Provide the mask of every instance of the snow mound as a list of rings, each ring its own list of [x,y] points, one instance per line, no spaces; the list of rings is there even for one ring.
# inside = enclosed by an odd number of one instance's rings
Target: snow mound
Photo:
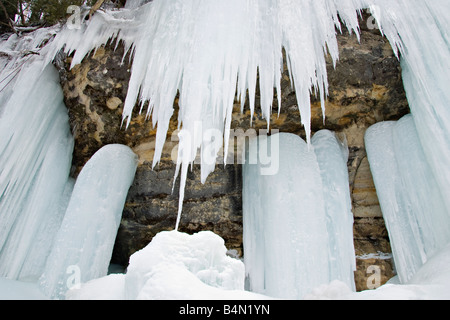
[[[245,269],[242,261],[229,257],[223,239],[211,232],[207,231],[191,235],[174,231],[160,232],[146,248],[135,253],[130,259],[130,263],[125,275],[111,275],[82,284],[80,288],[70,290],[66,295],[66,299],[77,300],[104,299],[159,300],[165,300],[244,299],[267,299],[267,297],[244,291]]]
[[[418,271],[411,280],[404,284],[399,284],[389,283],[382,286],[375,290],[370,290],[354,293],[341,281],[334,281],[327,285],[324,285],[314,289],[309,295],[305,296],[305,300],[446,300],[450,299],[450,292],[448,288],[450,285],[450,245],[440,251],[426,262]]]

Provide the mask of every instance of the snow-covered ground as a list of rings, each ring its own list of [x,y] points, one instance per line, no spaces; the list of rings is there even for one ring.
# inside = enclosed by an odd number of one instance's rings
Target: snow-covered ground
[[[192,236],[174,231],[159,233],[148,246],[131,257],[127,273],[111,274],[105,277],[88,282],[68,291],[66,298],[77,300],[122,300],[126,299],[173,300],[272,300],[272,297],[250,292],[244,289],[244,265],[242,261],[227,256],[223,240],[212,232],[202,232]],[[336,281],[319,286],[304,296],[305,300],[327,299],[350,300],[445,300],[450,299],[450,246],[447,246],[427,262],[407,284],[396,284],[394,279],[377,289],[354,293],[344,282]],[[36,284],[0,279],[0,299],[39,300],[48,299],[39,289]]]

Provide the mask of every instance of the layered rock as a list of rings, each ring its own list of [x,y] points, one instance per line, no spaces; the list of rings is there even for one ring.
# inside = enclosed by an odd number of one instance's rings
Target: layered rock
[[[160,164],[152,171],[156,130],[143,114],[134,113],[129,129],[121,128],[123,104],[126,96],[130,74],[129,55],[123,59],[123,48],[119,45],[115,51],[109,46],[101,48],[73,69],[69,71],[70,56],[61,63],[61,77],[76,145],[72,172],[75,177],[92,155],[104,145],[115,143],[129,145],[139,157],[139,165],[134,183],[129,193],[115,247],[113,262],[126,265],[131,254],[147,245],[158,231],[174,229],[178,206],[178,183],[173,188],[175,168],[173,157],[176,140],[178,100],[174,101],[175,113],[172,119]],[[358,270],[356,274],[357,289],[362,290],[367,288],[367,280],[372,274],[367,272],[369,266],[378,265],[382,271],[382,284],[394,274],[388,238],[369,168],[364,145],[364,134],[368,127],[380,121],[399,119],[410,111],[402,84],[400,65],[388,42],[378,31],[362,28],[360,44],[355,35],[343,34],[339,36],[340,60],[334,69],[330,58],[328,66],[330,88],[324,121],[320,102],[312,96],[312,126],[313,132],[323,129],[333,130],[348,143],[350,155],[348,164],[355,220],[355,245],[358,258]],[[242,247],[242,186],[241,167],[238,163],[225,166],[217,164],[217,169],[208,179],[205,185],[200,184],[200,166],[195,164],[188,177],[181,230],[190,233],[206,230],[214,231],[226,240],[227,247],[242,257],[244,253]],[[280,115],[275,101],[271,122],[271,128],[305,137],[294,91],[291,86],[288,72],[284,70],[281,95],[282,107]],[[232,124],[232,129],[267,129],[267,123],[257,111],[252,120],[248,106],[240,113],[240,103],[236,101]],[[255,101],[259,112],[259,92]],[[365,27],[366,21],[361,21],[361,26]]]

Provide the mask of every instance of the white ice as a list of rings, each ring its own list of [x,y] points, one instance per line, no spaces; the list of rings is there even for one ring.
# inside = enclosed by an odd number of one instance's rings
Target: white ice
[[[144,4],[149,2],[153,0],[133,0],[131,1],[127,1],[125,7],[127,9],[134,9],[138,8]]]
[[[79,300],[100,299],[163,300],[240,300],[269,299],[271,298],[244,291],[245,268],[242,261],[229,257],[223,239],[211,232],[206,231],[191,235],[174,231],[158,233],[146,248],[132,255],[126,274],[115,274],[83,284],[81,288],[68,291],[67,299]]]
[[[60,86],[58,73],[53,66],[45,66],[40,59],[33,57],[32,62],[23,64],[22,71],[3,94],[6,101],[0,123],[0,275],[8,278],[29,280],[38,278],[42,272],[54,238],[64,215],[68,195],[71,191],[72,182],[68,179],[72,161],[73,141],[69,127],[67,110],[63,102],[63,94]]]
[[[211,233],[200,235],[201,239],[209,241],[190,241],[189,238],[196,238],[196,235],[190,236],[173,231],[157,235],[161,243],[154,246],[150,243],[148,247],[144,249],[147,254],[141,254],[141,259],[134,261],[135,279],[140,279],[146,283],[131,281],[140,288],[138,297],[144,299],[197,300],[266,300],[274,298],[242,290],[228,290],[207,284],[198,278],[193,271],[192,265],[203,265],[205,271],[217,270],[229,264],[223,254],[219,260],[212,261],[209,269],[203,260],[206,255],[218,255],[207,250],[217,250],[216,245],[220,246],[219,251],[223,252],[223,241],[218,236]],[[315,287],[305,295],[303,299],[314,300],[431,300],[439,299],[446,300],[450,299],[450,292],[447,288],[450,284],[450,246],[447,246],[432,256],[407,284],[396,284],[394,280],[376,289],[355,293],[343,281],[335,281]],[[90,281],[68,291],[65,297],[70,300],[126,300],[126,291],[127,274],[112,274],[105,277]],[[39,290],[36,284],[0,279],[0,299],[5,300],[11,299],[26,300],[42,300],[47,298]],[[237,267],[240,261],[236,260],[230,269],[242,276],[242,266]],[[167,247],[164,243],[172,245],[175,241],[177,245],[174,250],[167,252],[167,257],[162,250]],[[155,263],[152,254],[162,257],[161,263]],[[182,257],[180,261],[171,258],[170,253],[177,257]],[[153,267],[146,267],[148,261]],[[189,255],[190,260],[182,258]],[[153,271],[150,273],[140,273],[140,272]],[[185,240],[182,245],[180,239]]]
[[[179,157],[178,169],[182,172],[180,194],[180,215],[183,201],[185,180],[189,163],[193,161],[198,148],[204,148],[203,132],[214,129],[224,133],[225,150],[228,150],[228,140],[235,97],[244,105],[248,98],[251,113],[255,112],[255,92],[259,83],[262,116],[269,122],[275,90],[280,104],[280,84],[284,49],[291,80],[296,93],[299,107],[308,142],[310,138],[310,97],[312,93],[320,98],[325,116],[325,101],[328,91],[325,55],[329,53],[335,65],[339,58],[335,31],[345,28],[359,36],[358,16],[363,9],[369,9],[402,62],[405,72],[405,84],[421,141],[440,186],[448,195],[450,191],[447,182],[450,178],[450,170],[446,162],[450,155],[450,132],[446,123],[450,117],[447,106],[450,99],[447,88],[450,72],[448,21],[446,13],[450,10],[450,3],[445,0],[333,0],[296,0],[155,0],[146,4],[132,5],[127,10],[99,12],[78,30],[65,30],[58,34],[48,57],[49,61],[63,47],[68,54],[74,52],[73,65],[80,63],[86,55],[112,39],[123,41],[127,50],[132,52],[133,64],[123,118],[125,123],[129,124],[136,100],[149,103],[147,114],[158,127],[154,165],[159,162],[162,148],[165,141],[169,122],[173,114],[173,102],[179,93],[179,125],[191,138],[184,140],[182,150],[191,150],[190,157]],[[212,170],[211,166],[204,165],[202,175],[204,180]],[[202,132],[196,132],[197,121],[202,123]],[[450,209],[450,195],[444,199]]]
[[[239,0],[224,1],[220,0],[155,0],[133,10],[98,12],[89,23],[78,30],[66,30],[58,34],[53,44],[53,56],[62,48],[69,53],[74,52],[73,65],[79,64],[87,54],[114,38],[123,41],[127,50],[131,50],[133,54],[133,65],[123,117],[126,124],[130,122],[133,109],[137,99],[144,105],[145,100],[150,102],[147,114],[158,127],[154,163],[154,167],[159,162],[170,119],[174,114],[173,103],[179,92],[179,125],[190,137],[180,149],[191,150],[189,156],[179,157],[178,169],[182,172],[180,194],[180,215],[183,200],[185,180],[189,164],[194,161],[197,149],[207,147],[204,142],[204,133],[211,129],[220,131],[224,137],[225,150],[228,150],[228,140],[235,98],[240,100],[243,108],[248,96],[251,113],[255,111],[255,93],[259,82],[262,114],[269,123],[275,90],[278,94],[278,105],[281,106],[281,77],[283,66],[283,47],[286,53],[293,86],[296,90],[303,123],[309,140],[310,126],[310,93],[317,94],[323,102],[328,91],[325,54],[329,52],[336,63],[338,54],[335,26],[341,28],[338,13],[348,29],[357,32],[357,11],[352,0],[339,1]],[[202,176],[205,180],[213,168],[207,165],[202,165]],[[196,122],[202,123],[202,132],[196,132]]]
[[[340,280],[355,291],[354,273],[356,266],[355,252],[353,234],[353,222],[354,222],[350,192],[349,181],[348,168],[347,164],[349,155],[349,151],[347,145],[339,140],[333,132],[326,130],[322,130],[313,135],[312,142],[319,166],[322,180],[324,205],[326,210],[329,247],[330,280]]]
[[[150,243],[143,251],[138,253],[139,259],[132,259],[130,264],[133,274],[131,280],[127,274],[114,274],[82,284],[79,289],[72,289],[67,292],[66,298],[70,300],[123,300],[132,298],[141,299],[196,300],[270,300],[275,298],[246,291],[241,286],[242,280],[236,281],[240,284],[234,289],[226,289],[217,285],[216,278],[227,269],[227,277],[234,273],[237,279],[243,276],[242,271],[243,267],[242,262],[226,256],[222,238],[207,231],[191,236],[174,231],[160,233],[155,238],[155,243]],[[405,284],[395,284],[395,279],[375,290],[369,290],[355,293],[345,282],[337,280],[312,288],[303,298],[308,300],[450,300],[450,292],[447,288],[450,284],[450,245],[440,250],[420,268],[414,278]],[[197,276],[203,272],[212,275],[213,283],[210,277],[206,278]],[[25,297],[33,297],[34,290],[23,293]],[[22,285],[15,287],[13,282],[9,285],[18,293]],[[212,255],[217,257],[206,263],[204,258]],[[128,289],[132,292],[132,296],[127,296]],[[161,258],[158,262],[155,257]]]
[[[317,287],[308,294],[304,299],[311,300],[450,300],[450,292],[448,288],[450,284],[450,246],[446,246],[439,251],[434,255],[419,269],[414,277],[409,281],[403,284],[395,283],[394,279],[374,290],[370,290],[354,293],[343,282],[335,281],[329,284]]]
[[[389,233],[395,263],[399,278],[402,283],[406,283],[428,259],[444,246],[450,242],[450,215],[447,210],[440,187],[428,162],[417,132],[415,124],[411,115],[407,115],[397,122],[382,122],[370,127],[366,134],[366,147],[369,161],[383,214]]]
[[[450,82],[450,20],[447,15],[450,10],[450,2],[445,0],[399,0],[395,1],[385,0],[364,0],[364,4],[369,4],[372,12],[376,18],[384,34],[401,57],[404,84],[408,100],[420,140],[426,157],[435,176],[448,210],[450,212],[450,167],[447,162],[450,157],[450,111],[448,107],[450,100],[450,92],[447,87]]]
[[[98,151],[87,163],[83,168],[77,180],[61,226],[56,237],[43,273],[39,281],[42,290],[49,298],[63,298],[65,293],[71,286],[107,275],[114,245],[128,191],[134,179],[137,163],[137,157],[129,147],[121,145],[107,145]]]
[[[354,287],[355,254],[353,243],[352,217],[347,166],[348,151],[339,143],[334,134],[328,131],[318,132],[313,141],[313,146],[309,147],[305,141],[293,134],[279,134],[268,137],[262,136],[250,140],[247,162],[244,166],[243,175],[244,254],[249,290],[275,297],[290,299],[300,299],[316,286],[328,283],[332,280],[343,280],[349,287]],[[279,158],[279,171],[269,175],[261,175],[261,169],[265,166],[261,159],[265,152],[267,143],[273,151],[273,143],[277,144],[276,153]],[[249,160],[257,154],[258,164],[252,164]]]
[[[179,157],[178,169],[182,172],[180,194],[180,215],[183,201],[185,179],[189,163],[193,161],[198,148],[205,148],[203,133],[210,129],[218,130],[224,134],[224,142],[226,151],[235,96],[244,104],[248,98],[251,113],[255,112],[255,92],[259,83],[262,115],[269,122],[275,90],[278,95],[278,106],[280,107],[280,83],[283,64],[282,49],[286,52],[287,64],[296,93],[302,121],[309,141],[310,137],[310,94],[315,94],[320,98],[325,116],[324,104],[328,90],[325,55],[329,53],[336,65],[338,58],[336,31],[345,28],[359,36],[358,13],[368,7],[405,66],[406,86],[421,137],[435,173],[442,172],[438,180],[441,188],[448,189],[446,182],[450,177],[445,161],[450,155],[449,127],[441,119],[450,119],[446,106],[449,100],[447,85],[449,78],[449,51],[448,20],[444,14],[450,10],[448,1],[399,0],[394,2],[387,0],[304,1],[300,0],[234,0],[230,1],[212,0],[155,0],[146,4],[142,0],[122,11],[99,12],[89,23],[78,30],[66,30],[58,34],[50,58],[62,48],[67,52],[74,52],[73,65],[80,63],[88,53],[114,38],[122,41],[133,54],[130,84],[123,116],[125,122],[129,123],[136,100],[150,102],[147,114],[158,127],[154,165],[159,162],[170,119],[173,114],[173,101],[179,92],[179,125],[191,138],[182,140],[182,150],[191,150],[190,156]],[[213,168],[207,165],[202,165],[203,182]],[[202,123],[202,132],[196,132],[197,121]],[[437,145],[428,142],[438,140]],[[411,81],[407,76],[411,72]]]
[[[60,31],[53,43],[42,48],[40,44],[44,38],[51,39],[39,31],[26,39],[29,44],[20,49],[23,43],[13,37],[0,45],[2,70],[0,101],[0,190],[1,222],[0,245],[3,254],[10,254],[19,245],[17,259],[19,266],[31,238],[21,243],[12,239],[25,224],[15,224],[22,207],[28,205],[32,190],[40,190],[45,197],[53,197],[39,188],[33,189],[34,182],[45,152],[39,154],[40,146],[51,149],[51,144],[44,143],[39,134],[33,134],[28,142],[14,130],[26,132],[28,123],[39,133],[53,123],[44,109],[35,117],[28,111],[19,112],[20,108],[10,108],[6,105],[26,105],[25,100],[41,102],[24,88],[35,88],[33,81],[37,79],[37,69],[29,63],[40,58],[36,53],[50,62],[61,48],[74,53],[73,65],[77,64],[90,52],[117,36],[133,54],[132,74],[124,115],[125,124],[129,120],[136,100],[150,100],[148,114],[158,128],[154,166],[158,161],[166,136],[169,119],[173,114],[173,100],[180,93],[179,127],[192,136],[181,150],[195,150],[206,145],[202,132],[195,132],[195,122],[200,121],[204,131],[214,129],[224,132],[224,141],[227,146],[231,121],[231,113],[236,95],[243,105],[248,98],[251,111],[255,110],[255,98],[258,71],[263,116],[268,119],[275,90],[280,98],[281,56],[284,48],[303,123],[309,140],[310,94],[315,93],[324,102],[327,92],[325,54],[329,52],[334,62],[338,60],[336,30],[345,27],[358,35],[358,11],[368,7],[402,61],[405,87],[420,141],[448,213],[450,206],[450,170],[449,93],[447,89],[450,75],[449,2],[445,0],[347,0],[343,1],[269,0],[222,1],[218,0],[155,0],[137,8],[115,11],[98,12],[91,21],[83,23],[80,29]],[[416,261],[422,263],[429,254],[427,250],[419,249],[410,268],[417,270]],[[185,176],[191,158],[179,157],[179,166]],[[70,186],[58,180],[61,186],[56,193],[70,193]],[[40,180],[61,178],[63,173],[52,172],[52,177]],[[206,177],[212,168],[204,165],[202,177]],[[44,207],[44,202],[36,192],[34,199]],[[40,69],[48,71],[47,64],[42,63]],[[31,224],[39,223],[40,219],[30,219]],[[442,223],[441,217],[431,223]],[[184,201],[181,187],[180,204]],[[15,113],[12,121],[5,121]],[[446,237],[443,233],[435,237]]]
[[[0,278],[0,301],[11,300],[49,300],[40,290],[37,284],[33,282],[29,282],[17,281],[4,278]]]

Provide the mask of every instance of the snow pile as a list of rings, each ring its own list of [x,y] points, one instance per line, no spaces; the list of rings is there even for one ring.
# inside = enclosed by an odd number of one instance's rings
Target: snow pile
[[[395,284],[395,279],[382,286],[375,290],[370,290],[354,293],[343,283],[339,281],[335,281],[329,284],[315,288],[311,293],[304,297],[308,300],[450,300],[450,290],[448,289],[450,285],[450,246],[446,246],[429,259],[417,272],[411,280],[404,284]]]
[[[137,259],[131,259],[132,278],[127,274],[114,274],[87,282],[67,292],[66,298],[74,300],[124,300],[128,298],[147,299],[198,300],[268,300],[273,298],[246,291],[242,289],[243,264],[238,260],[225,256],[223,242],[219,237],[209,232],[204,232],[191,236],[174,231],[158,234],[153,242],[140,252],[136,253]],[[450,300],[450,245],[438,252],[423,265],[409,282],[404,284],[395,284],[395,279],[375,290],[354,293],[343,281],[335,281],[313,288],[303,297],[306,300]],[[0,299],[37,300],[48,299],[39,291],[37,284],[0,279]],[[228,284],[237,281],[230,287],[235,289],[228,290],[220,285],[224,279],[229,279]],[[153,256],[163,259],[160,263]],[[127,296],[127,290],[130,290],[131,296]],[[220,251],[223,253],[219,255],[215,252]],[[211,259],[208,263],[204,258]]]
[[[308,146],[304,140],[294,134],[277,134],[269,137],[261,136],[250,140],[247,161],[243,170],[244,179],[243,186],[244,240],[245,263],[247,271],[249,290],[279,298],[300,299],[315,287],[337,279],[354,288],[355,253],[353,243],[353,218],[351,207],[347,164],[348,152],[331,131],[321,131],[314,136],[312,146]],[[261,171],[266,165],[261,161],[269,147],[273,150],[276,143],[276,155],[279,159],[279,170],[275,174],[261,175]],[[258,164],[250,164],[251,157],[258,159]]]
[[[45,294],[51,298],[63,298],[65,293],[71,286],[107,275],[108,268],[128,191],[134,179],[137,163],[137,157],[129,147],[121,145],[108,145],[99,150],[86,164],[77,179],[64,219],[56,237],[44,271],[39,281],[41,288]],[[80,277],[71,279],[73,275]]]
[[[242,262],[226,255],[227,251],[223,239],[211,232],[201,232],[193,236],[175,231],[158,233],[146,248],[134,254],[130,259],[130,263],[126,274],[115,274],[83,284],[80,289],[73,289],[67,293],[67,299],[135,299],[139,300],[144,299],[161,300],[166,299],[175,300],[248,299],[268,299],[270,298],[244,291],[245,268]]]
[[[401,283],[406,283],[428,259],[450,242],[450,215],[443,199],[445,194],[439,186],[427,159],[418,135],[414,121],[410,114],[397,122],[382,122],[370,127],[366,134],[366,148],[380,204],[389,234],[396,268]]]

